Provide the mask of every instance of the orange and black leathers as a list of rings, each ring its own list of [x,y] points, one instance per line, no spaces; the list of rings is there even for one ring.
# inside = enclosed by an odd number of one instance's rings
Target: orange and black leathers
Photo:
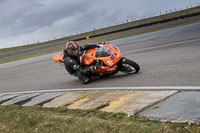
[[[64,50],[63,55],[64,62],[66,70],[72,75],[78,72],[87,71],[84,69],[87,69],[89,72],[89,69],[87,68],[82,68],[84,67],[80,66],[80,57],[83,53],[86,50],[93,49],[99,47],[98,45],[94,44],[85,44],[87,45],[80,46],[80,54],[79,56],[75,56],[69,55],[69,54],[66,49]]]

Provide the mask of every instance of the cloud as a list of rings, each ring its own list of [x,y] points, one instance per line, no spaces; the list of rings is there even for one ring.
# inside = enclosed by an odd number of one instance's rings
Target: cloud
[[[0,0],[0,28],[1,26],[0,35],[0,48],[7,47],[11,44],[14,45],[24,45],[22,44],[37,42],[37,40],[46,40],[50,38],[52,39],[55,37],[60,37],[64,35],[74,34],[77,32],[83,32],[91,30],[94,28],[98,29],[109,25],[113,25],[117,24],[124,22],[128,19],[130,20],[135,18],[139,19],[144,16],[150,16],[154,13],[164,12],[166,10],[183,7],[192,3],[196,3],[200,0],[169,0],[165,1],[159,0],[123,0],[125,1],[119,0],[78,0],[30,0],[32,1],[24,0]]]

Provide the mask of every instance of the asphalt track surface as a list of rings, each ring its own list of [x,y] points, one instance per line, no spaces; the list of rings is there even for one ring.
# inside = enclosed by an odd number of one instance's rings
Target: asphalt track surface
[[[195,23],[197,24],[193,24],[175,28],[160,31],[136,36],[118,40],[113,41],[111,42],[115,44],[122,50],[122,55],[137,62],[141,67],[141,71],[137,74],[128,75],[126,74],[120,73],[110,78],[97,78],[92,80],[91,83],[85,85],[81,84],[77,78],[70,75],[63,68],[57,64],[52,60],[52,54],[25,60],[14,62],[12,63],[0,64],[0,93],[27,91],[47,90],[64,89],[87,88],[104,87],[102,88],[111,87],[125,87],[156,86],[200,86],[200,23]]]

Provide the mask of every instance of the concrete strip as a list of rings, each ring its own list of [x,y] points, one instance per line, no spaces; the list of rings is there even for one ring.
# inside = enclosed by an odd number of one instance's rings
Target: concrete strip
[[[110,103],[111,102],[115,100],[120,98],[122,96],[127,94],[129,92],[127,91],[120,91],[116,90],[118,91],[105,91],[98,94],[100,95],[96,95],[96,94],[92,96],[92,95],[88,97],[84,98],[86,99],[81,99],[80,101],[76,101],[78,102],[73,104],[74,105],[69,106],[69,108],[74,108],[85,109],[89,109],[93,108],[94,110],[94,108],[99,109],[109,105]]]
[[[49,102],[44,104],[43,107],[56,107],[68,105],[72,103],[73,103],[73,102],[85,97],[94,93],[96,92],[92,91],[75,91],[73,92],[68,92],[65,94],[61,96],[56,98]]]
[[[167,99],[166,100],[155,105],[139,113],[138,115],[141,116],[157,119],[174,121],[191,122],[199,123],[200,121],[200,92],[180,92]]]
[[[103,110],[101,111],[114,112],[123,112],[127,114],[132,115],[145,108],[146,107],[151,105],[173,94],[177,92],[175,91],[130,91],[128,94],[123,96],[118,100],[111,102],[110,105],[100,110]]]
[[[59,96],[67,92],[55,92],[53,93],[45,93],[35,97],[30,101],[22,105],[23,106],[30,106],[44,103],[45,102]]]
[[[26,100],[36,96],[42,93],[33,93],[31,94],[27,94],[21,95],[10,100],[5,102],[2,104],[0,105],[6,105],[15,104]]]
[[[110,91],[96,91],[96,92],[88,96],[76,101],[67,107],[70,109],[89,109],[87,107],[89,106],[87,104],[91,101],[95,99],[104,95]]]
[[[66,89],[62,89],[48,90],[32,91],[20,92],[4,93],[0,93],[4,95],[17,94],[34,93],[39,93],[56,92],[73,91],[90,91],[107,90],[125,90],[142,91],[200,91],[200,86],[158,86],[160,87],[154,86],[150,86],[152,87],[146,86],[142,86],[144,87],[114,87],[98,88],[82,88]]]
[[[20,95],[21,94],[14,94],[10,95],[7,95],[0,97],[0,104],[2,102],[10,99]]]

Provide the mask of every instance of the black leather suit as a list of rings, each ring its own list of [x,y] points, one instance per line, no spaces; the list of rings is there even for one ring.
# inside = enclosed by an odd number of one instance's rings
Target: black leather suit
[[[85,44],[87,45],[80,46],[80,53],[82,53],[78,56],[75,56],[69,55],[67,51],[66,52],[66,48],[65,51],[64,49],[63,56],[65,67],[69,74],[76,76],[81,80],[83,80],[80,78],[87,78],[86,76],[88,75],[84,74],[88,71],[90,71],[90,69],[88,68],[82,67],[80,63],[80,57],[83,53],[86,50],[93,49],[100,46],[96,45],[97,44]]]

